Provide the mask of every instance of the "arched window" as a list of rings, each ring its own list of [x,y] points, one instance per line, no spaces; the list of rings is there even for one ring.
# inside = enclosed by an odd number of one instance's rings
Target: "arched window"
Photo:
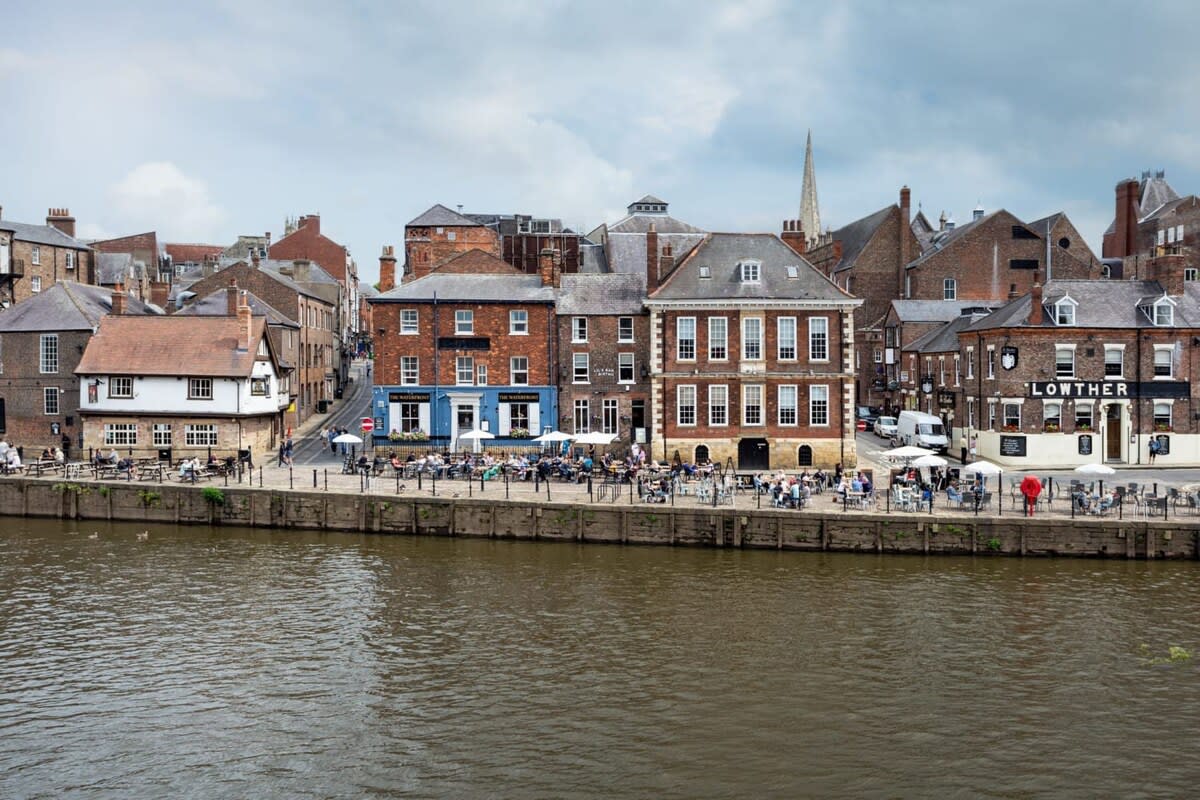
[[[802,467],[813,466],[813,452],[811,446],[807,445],[801,445],[798,449],[798,465]]]
[[[694,456],[694,464],[699,465],[707,463],[710,461],[709,448],[705,445],[699,445],[695,447]]]
[[[957,300],[957,286],[955,278],[946,278],[944,281],[944,300]]]

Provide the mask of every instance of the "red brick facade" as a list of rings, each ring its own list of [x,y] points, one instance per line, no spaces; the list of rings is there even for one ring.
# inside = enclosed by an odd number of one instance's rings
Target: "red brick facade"
[[[645,428],[648,442],[650,419],[650,386],[648,378],[650,351],[649,316],[643,312],[633,315],[558,316],[557,349],[561,366],[558,377],[559,419],[556,428],[569,433],[581,433],[578,416],[587,415],[586,430],[615,433],[614,452],[621,452],[635,441],[635,429]],[[574,371],[575,354],[588,354],[587,380],[576,382]],[[585,322],[586,338],[578,341],[575,335],[579,319]],[[626,330],[632,330],[632,341],[622,338],[622,319]],[[622,354],[626,357],[626,376],[622,376]],[[627,364],[632,354],[632,368]]]
[[[460,225],[456,226],[407,226],[405,233],[405,253],[408,270],[403,281],[414,280],[430,273],[436,266],[450,257],[476,249],[497,257],[501,255],[498,235],[492,229],[479,225]]]

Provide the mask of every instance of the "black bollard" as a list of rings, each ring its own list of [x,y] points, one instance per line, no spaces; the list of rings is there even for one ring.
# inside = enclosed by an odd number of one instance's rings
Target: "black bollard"
[[[328,471],[326,468],[324,471],[324,491],[328,491]]]
[[[224,474],[224,484],[227,488],[229,484],[228,477],[228,470],[226,470]]]
[[[505,488],[506,500],[509,499],[509,475],[506,470],[504,474]]]
[[[263,486],[263,469],[260,465],[259,485],[261,489]]]
[[[294,491],[294,480],[293,469],[289,466],[289,489]]]
[[[395,485],[396,483],[395,493],[399,495],[400,489],[400,478],[399,473],[396,473],[395,478]]]
[[[480,477],[480,487],[481,493],[484,492],[484,487],[485,489],[484,482],[484,473],[481,472]]]
[[[195,468],[191,468],[191,474],[192,484],[195,485],[197,478],[197,471]]]
[[[313,487],[314,489],[318,488],[318,478],[317,471],[314,467],[313,472]]]
[[[587,477],[587,487],[589,495],[589,501],[594,503],[593,486],[592,476],[589,474]]]

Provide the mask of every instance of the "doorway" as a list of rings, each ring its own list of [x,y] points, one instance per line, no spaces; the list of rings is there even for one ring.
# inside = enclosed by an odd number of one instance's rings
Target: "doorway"
[[[738,441],[738,470],[743,471],[769,470],[769,447],[766,438],[744,438]]]
[[[457,405],[455,408],[455,430],[454,434],[456,441],[456,449],[461,451],[462,447],[458,445],[458,437],[465,433],[475,430],[475,407],[472,405]],[[478,449],[478,438],[471,443]]]
[[[1121,423],[1121,405],[1114,403],[1106,406],[1106,432],[1105,439],[1106,443],[1105,460],[1110,461],[1121,461],[1121,455],[1123,427]]]

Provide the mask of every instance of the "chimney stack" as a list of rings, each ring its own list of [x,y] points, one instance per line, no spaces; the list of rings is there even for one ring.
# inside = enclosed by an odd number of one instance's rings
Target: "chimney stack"
[[[904,297],[903,289],[907,264],[914,258],[911,249],[911,193],[906,184],[900,188],[899,196],[900,218],[901,228],[899,232],[899,249],[898,256],[899,262],[897,272],[897,297]]]
[[[169,303],[170,283],[154,281],[150,283],[150,302],[170,313],[174,309],[174,305]]]
[[[125,288],[123,283],[117,283],[113,291],[111,298],[111,313],[114,315],[122,315],[126,313],[126,301]]]
[[[248,305],[248,301],[244,293],[239,293],[238,298],[238,304],[236,309],[238,321],[238,328],[241,338],[239,349],[249,351],[251,348],[251,339],[253,328],[251,311]]]
[[[293,279],[298,282],[307,282],[311,280],[311,261],[306,259],[298,259],[293,261]]]
[[[309,229],[315,235],[320,235],[320,218],[319,214],[309,214],[301,217],[297,226],[302,229]]]
[[[394,247],[391,245],[383,245],[381,255],[379,261],[379,272],[380,276],[379,287],[379,291],[382,293],[389,291],[395,287],[395,272],[396,258],[394,254]]]
[[[1020,295],[1017,289],[1017,284],[1012,282],[1008,295],[1008,299],[1011,300],[1018,298]]]
[[[1039,326],[1043,324],[1043,315],[1044,313],[1042,300],[1043,296],[1042,285],[1036,279],[1031,291],[1031,306],[1028,320],[1030,325]]]
[[[1105,257],[1125,257],[1134,254],[1138,249],[1137,234],[1138,219],[1140,214],[1139,182],[1133,179],[1129,179],[1118,184],[1116,188],[1116,218],[1114,226],[1114,242],[1113,253],[1104,253]]]
[[[539,273],[542,285],[559,288],[561,284],[561,256],[560,251],[550,248],[545,248],[540,251],[539,258]]]
[[[675,258],[673,252],[673,247],[669,241],[663,245],[660,261],[660,270],[662,275],[669,275],[674,268],[675,264]]]
[[[76,223],[75,219],[66,208],[50,208],[46,220],[46,224],[57,229],[68,236],[75,238]]]
[[[239,295],[237,284],[235,279],[231,279],[229,284],[226,288],[226,313],[230,316],[236,316],[237,312]]]
[[[260,265],[260,257],[257,249],[253,249],[251,252],[251,258],[252,266],[257,269]]]
[[[650,223],[646,237],[647,271],[647,293],[654,292],[659,286],[660,273],[659,266],[658,235],[654,223]]]
[[[784,220],[783,225],[783,230],[781,237],[782,241],[798,254],[803,256],[806,252],[807,246],[806,238],[800,220]]]

